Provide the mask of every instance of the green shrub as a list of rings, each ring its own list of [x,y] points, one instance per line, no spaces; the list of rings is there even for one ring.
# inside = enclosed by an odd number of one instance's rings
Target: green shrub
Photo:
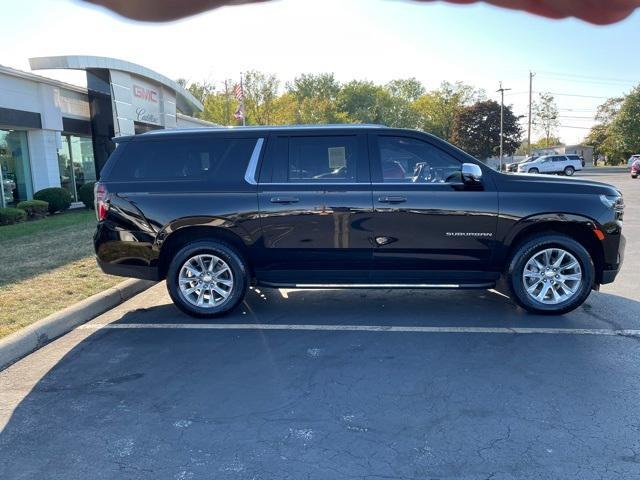
[[[27,217],[27,213],[23,210],[16,208],[0,208],[0,225],[9,225],[17,223],[24,221]]]
[[[29,218],[36,219],[45,217],[47,214],[49,209],[49,205],[46,201],[36,200],[29,200],[27,201],[20,202],[17,206],[18,209],[24,210]]]
[[[35,193],[34,195],[34,199],[44,201],[49,204],[49,213],[53,214],[53,213],[67,209],[70,207],[72,200],[72,196],[66,189],[53,187],[51,188],[46,188]]]
[[[90,209],[94,209],[94,190],[95,182],[88,182],[81,186],[79,190],[78,189],[78,194],[79,200],[83,202],[86,207]]]

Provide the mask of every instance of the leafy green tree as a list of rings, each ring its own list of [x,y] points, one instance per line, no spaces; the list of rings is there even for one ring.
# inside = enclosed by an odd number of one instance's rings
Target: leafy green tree
[[[607,164],[613,165],[625,163],[629,156],[640,151],[640,93],[640,86],[636,86],[628,95],[609,99],[599,107],[596,117],[597,123],[591,130],[584,142],[594,147],[595,155],[604,156]]]
[[[350,121],[358,123],[369,123],[390,125],[388,112],[389,113],[391,109],[392,97],[384,88],[371,82],[354,80],[344,85],[337,98],[338,110],[345,113]]]
[[[559,117],[559,111],[554,98],[550,93],[540,93],[537,102],[534,102],[533,109],[533,124],[537,130],[543,133],[546,140],[545,148],[546,147],[552,146],[552,138],[560,124]]]
[[[333,74],[324,73],[319,75],[305,74],[295,78],[293,82],[287,85],[288,94],[292,96],[296,103],[295,114],[292,123],[307,124],[336,123],[349,122],[348,115],[344,112],[339,111],[337,100],[341,89],[339,82],[335,79]]]
[[[425,89],[421,82],[413,77],[406,79],[396,79],[391,81],[385,86],[387,91],[393,96],[407,101],[408,102],[413,102],[425,94]]]
[[[540,149],[547,148],[551,146],[558,146],[563,144],[562,140],[557,136],[553,136],[549,138],[542,137],[532,143],[532,149]]]
[[[501,107],[497,102],[490,100],[475,103],[474,105],[463,108],[456,117],[453,130],[453,143],[483,161],[498,154],[500,142],[500,123]],[[503,147],[506,155],[512,155],[519,148],[522,132],[518,117],[514,115],[511,107],[507,106],[504,110],[504,138]]]
[[[244,87],[246,114],[246,124],[268,125],[273,123],[274,119],[274,104],[278,97],[278,91],[280,83],[276,75],[263,73],[253,70],[245,73],[244,83]]]
[[[286,88],[289,93],[293,94],[298,102],[310,98],[323,98],[335,101],[340,91],[341,85],[335,78],[333,73],[323,73],[319,74],[303,74],[295,78],[292,82],[287,84]]]
[[[485,99],[485,92],[460,82],[455,83],[443,82],[438,89],[432,91],[422,95],[413,102],[413,107],[417,115],[417,120],[415,128],[428,132],[448,141],[452,141],[455,119],[463,108]]]
[[[610,130],[610,135],[618,145],[620,153],[627,157],[633,154],[640,152],[640,85],[632,90],[624,99],[617,114],[611,123]]]

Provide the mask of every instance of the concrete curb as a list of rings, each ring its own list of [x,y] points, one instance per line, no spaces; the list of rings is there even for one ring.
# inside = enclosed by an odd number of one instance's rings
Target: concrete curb
[[[156,282],[144,280],[127,280],[109,289],[94,295],[63,310],[55,313],[31,325],[0,340],[0,371],[55,339],[69,332],[78,326],[104,313],[141,292],[153,286]]]

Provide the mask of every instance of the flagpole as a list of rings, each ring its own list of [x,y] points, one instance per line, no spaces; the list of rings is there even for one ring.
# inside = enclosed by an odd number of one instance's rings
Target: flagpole
[[[242,93],[242,111],[243,115],[242,118],[243,126],[246,126],[246,110],[244,93],[243,80],[243,75],[241,71],[240,74],[240,85]]]
[[[230,107],[229,98],[228,85],[228,81],[226,80],[224,81],[225,89],[225,124],[229,125],[230,119]]]

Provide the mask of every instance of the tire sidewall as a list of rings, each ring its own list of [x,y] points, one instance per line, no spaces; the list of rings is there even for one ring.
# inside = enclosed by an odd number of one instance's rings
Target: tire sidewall
[[[249,282],[247,265],[243,258],[237,253],[236,249],[224,242],[209,240],[190,243],[177,252],[173,258],[168,269],[166,281],[168,291],[173,302],[182,311],[194,317],[207,318],[212,318],[226,314],[238,306],[244,298]],[[212,254],[220,258],[227,263],[232,272],[234,284],[232,293],[228,300],[222,305],[210,308],[198,307],[187,301],[180,291],[178,279],[180,270],[185,262],[190,258],[199,254]]]
[[[509,264],[507,275],[507,283],[513,297],[519,305],[529,311],[540,314],[558,315],[570,312],[583,304],[590,294],[595,281],[595,268],[592,260],[588,252],[582,245],[568,237],[561,235],[544,235],[533,239],[525,243],[516,250]],[[525,289],[522,277],[525,266],[532,256],[549,248],[560,248],[569,252],[579,261],[583,276],[582,283],[577,294],[567,301],[557,305],[547,305],[531,299]]]
[[[564,171],[564,174],[567,176],[573,176],[576,170],[571,167],[566,167]]]
[[[533,174],[539,174],[539,170],[535,168],[531,168],[528,172],[528,173]]]

